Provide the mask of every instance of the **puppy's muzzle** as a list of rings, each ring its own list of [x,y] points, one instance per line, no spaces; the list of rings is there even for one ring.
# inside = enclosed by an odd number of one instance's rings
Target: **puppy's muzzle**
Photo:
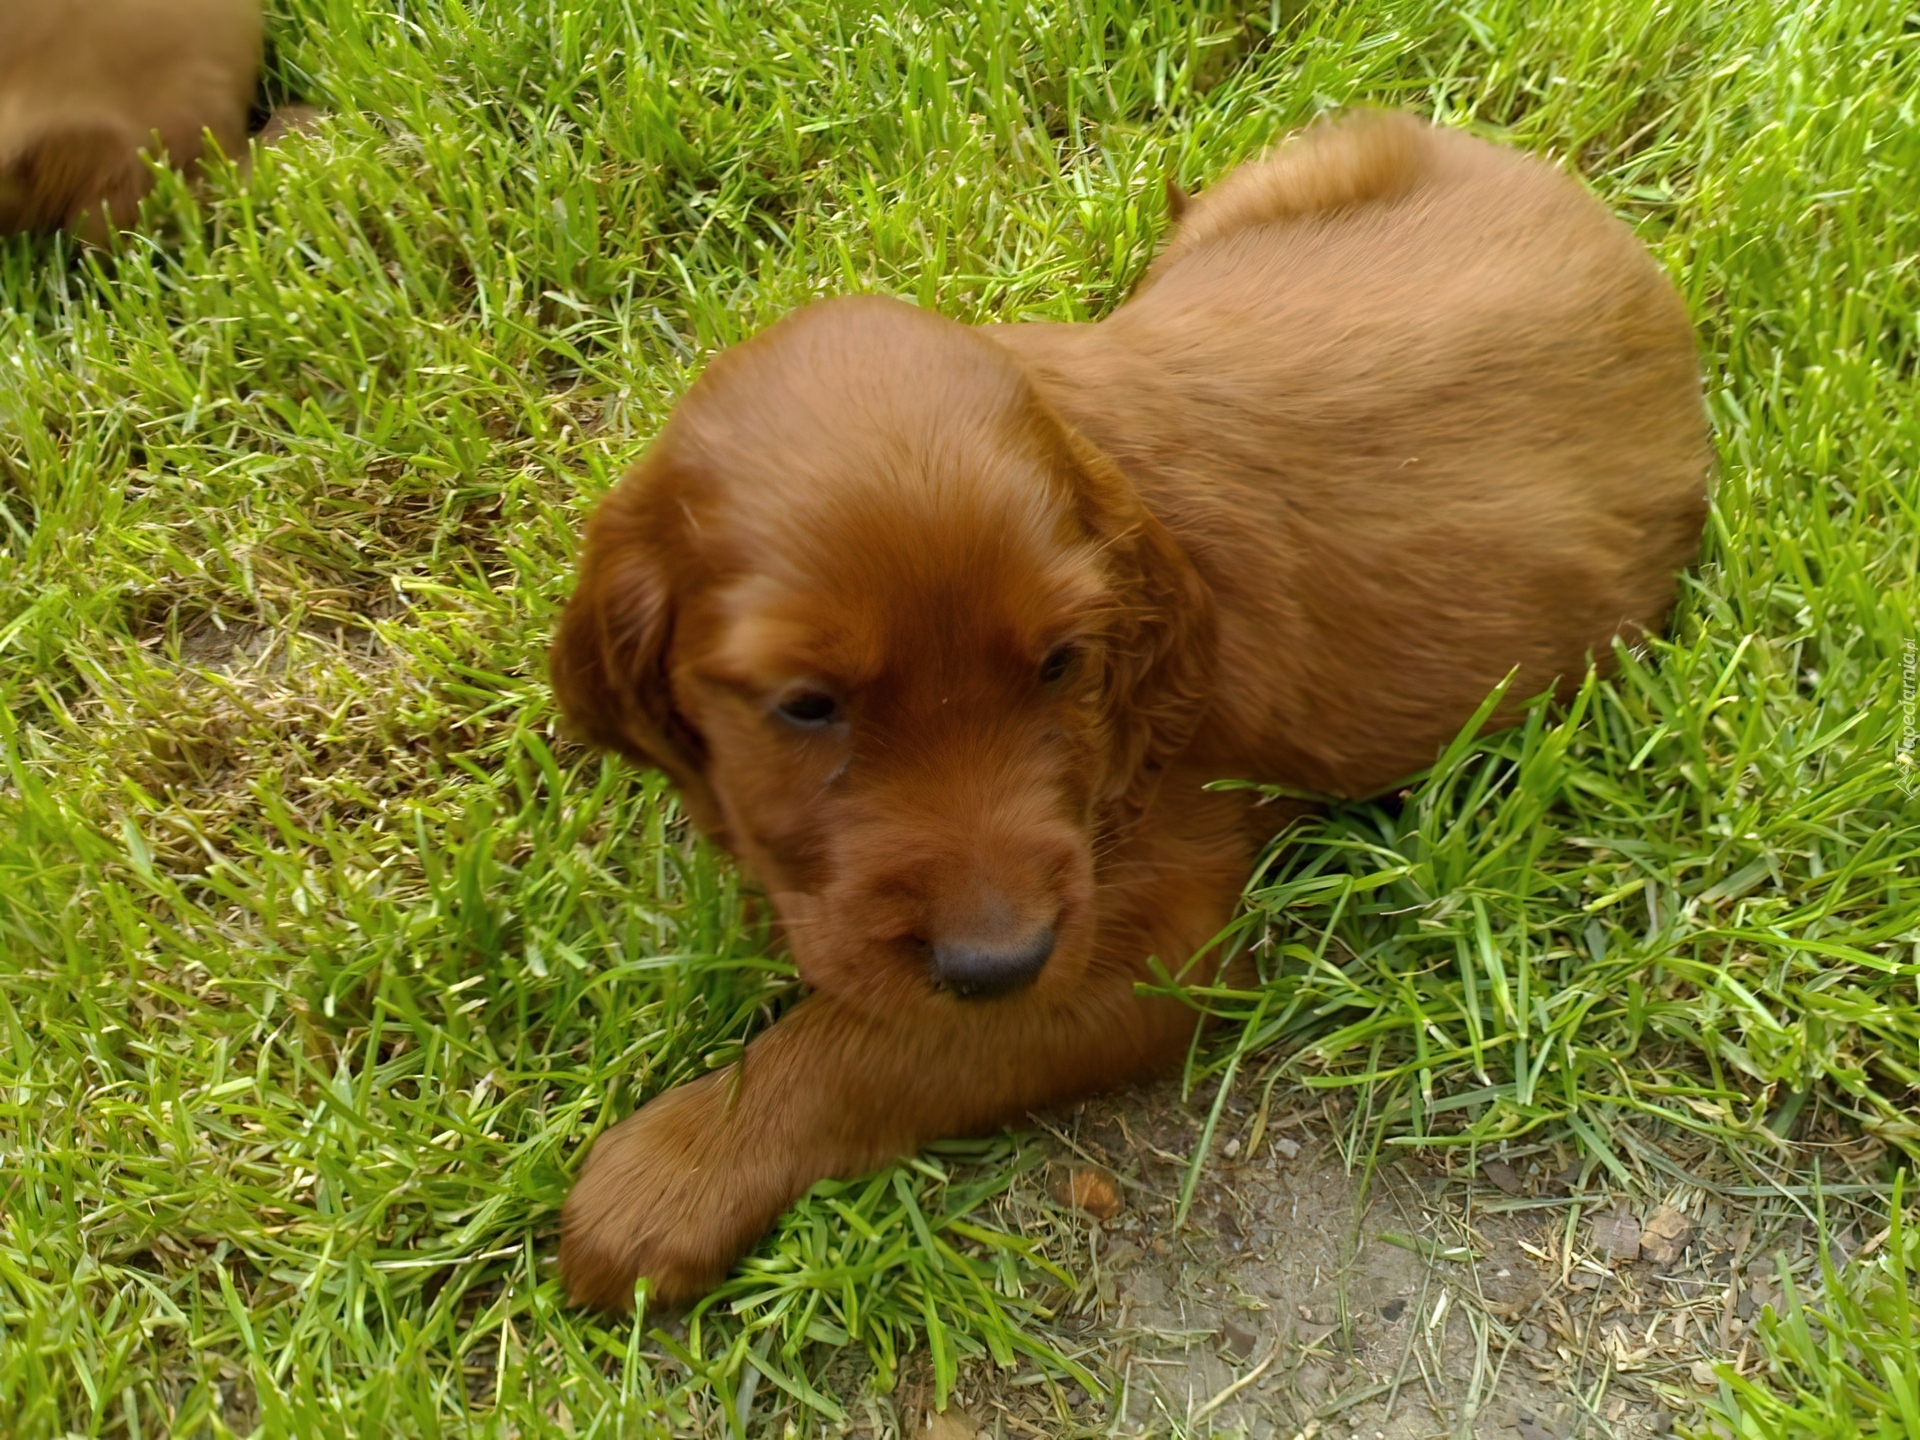
[[[1052,926],[1045,926],[1013,942],[943,941],[933,945],[933,966],[941,982],[956,995],[968,999],[985,998],[1007,994],[1032,982],[1054,951],[1055,937]]]

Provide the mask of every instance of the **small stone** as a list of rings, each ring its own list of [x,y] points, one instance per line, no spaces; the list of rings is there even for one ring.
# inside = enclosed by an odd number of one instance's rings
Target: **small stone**
[[[930,1412],[926,1426],[922,1433],[923,1440],[976,1440],[977,1428],[968,1414],[957,1406],[951,1406],[946,1412]]]
[[[1593,1243],[1614,1263],[1633,1261],[1639,1257],[1641,1228],[1629,1212],[1622,1210],[1610,1215],[1604,1215],[1594,1219],[1591,1226]]]
[[[1298,1156],[1301,1148],[1297,1142],[1282,1136],[1275,1136],[1270,1143],[1270,1148],[1277,1153],[1284,1159],[1290,1161]]]
[[[1780,1307],[1781,1291],[1774,1286],[1764,1283],[1757,1283],[1749,1287],[1748,1294],[1756,1311],[1767,1306],[1773,1306],[1777,1311]]]
[[[1518,1175],[1503,1161],[1496,1159],[1488,1159],[1483,1162],[1481,1167],[1488,1180],[1505,1193],[1509,1195],[1517,1195],[1523,1190],[1523,1183]]]
[[[1237,1362],[1244,1362],[1252,1357],[1257,1341],[1257,1336],[1229,1320],[1223,1325],[1220,1333],[1222,1354]]]
[[[1094,1167],[1075,1167],[1055,1176],[1049,1192],[1056,1203],[1080,1210],[1099,1219],[1110,1219],[1120,1211],[1121,1203],[1118,1188],[1111,1176]]]
[[[1657,1267],[1671,1266],[1681,1258],[1692,1235],[1692,1222],[1685,1213],[1673,1207],[1663,1205],[1648,1217],[1640,1232],[1639,1243],[1641,1257]]]

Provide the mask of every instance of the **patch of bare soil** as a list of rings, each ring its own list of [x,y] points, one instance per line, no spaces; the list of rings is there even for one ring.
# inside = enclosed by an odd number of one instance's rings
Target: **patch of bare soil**
[[[967,1370],[946,1413],[931,1414],[926,1384],[904,1383],[889,1403],[855,1419],[850,1433],[978,1440],[1025,1436],[1245,1436],[1252,1440],[1414,1440],[1419,1437],[1561,1440],[1665,1435],[1715,1384],[1711,1361],[1751,1364],[1749,1329],[1761,1306],[1780,1302],[1779,1264],[1803,1291],[1818,1287],[1818,1242],[1810,1214],[1792,1204],[1757,1208],[1715,1182],[1681,1183],[1630,1198],[1609,1190],[1592,1166],[1542,1144],[1452,1175],[1411,1157],[1377,1168],[1368,1184],[1341,1154],[1339,1112],[1302,1095],[1299,1109],[1254,1125],[1250,1107],[1230,1103],[1184,1228],[1170,1224],[1203,1114],[1163,1087],[1094,1102],[1067,1116],[1036,1117],[1052,1159],[1009,1196],[999,1222],[1049,1239],[1048,1249],[1083,1280],[1077,1294],[1055,1297],[1053,1330],[1062,1349],[1112,1386],[1112,1401],[983,1364]],[[1863,1242],[1842,1217],[1830,1241],[1842,1252]]]

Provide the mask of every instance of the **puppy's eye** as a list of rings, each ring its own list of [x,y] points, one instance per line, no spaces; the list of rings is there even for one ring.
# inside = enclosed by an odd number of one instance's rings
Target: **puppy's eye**
[[[1080,654],[1078,647],[1073,645],[1061,645],[1052,650],[1044,660],[1040,672],[1040,680],[1043,685],[1052,685],[1065,678],[1072,669]]]
[[[839,704],[832,695],[816,690],[808,690],[793,694],[777,706],[777,712],[782,719],[800,728],[818,729],[834,721],[840,714]]]

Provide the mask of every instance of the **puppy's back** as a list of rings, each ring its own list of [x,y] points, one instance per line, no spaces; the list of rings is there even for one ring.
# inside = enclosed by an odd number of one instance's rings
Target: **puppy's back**
[[[151,180],[138,152],[155,147],[184,169],[198,164],[205,131],[211,131],[224,154],[238,156],[246,144],[246,124],[262,51],[260,0],[0,0],[0,233],[68,226],[101,240],[110,227],[128,223]]]
[[[1098,326],[1003,326],[995,336],[1022,355],[1050,404],[1118,462],[1200,568],[1221,603],[1222,671],[1241,677],[1216,703],[1214,767],[1358,795],[1427,764],[1492,687],[1518,665],[1512,698],[1578,682],[1590,654],[1604,666],[1616,636],[1631,639],[1660,626],[1701,534],[1711,453],[1690,322],[1672,283],[1627,227],[1570,177],[1538,159],[1404,116],[1367,114],[1313,127],[1199,196],[1137,293]]]

